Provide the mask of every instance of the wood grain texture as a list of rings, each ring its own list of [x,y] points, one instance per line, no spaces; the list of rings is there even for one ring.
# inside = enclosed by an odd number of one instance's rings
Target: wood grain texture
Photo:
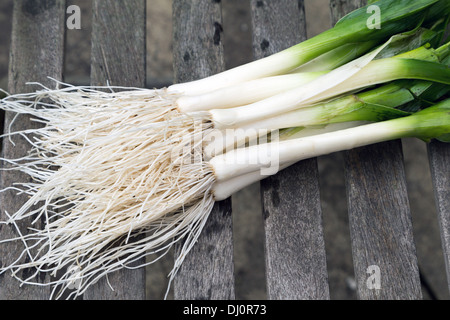
[[[196,0],[185,1],[175,0],[173,3],[173,39],[174,71],[174,80],[178,83],[185,82],[206,77],[213,74],[219,73],[225,69],[223,46],[221,37],[223,32],[220,1]]]
[[[35,90],[35,86],[26,85],[26,82],[35,81],[54,88],[54,85],[47,77],[62,80],[65,17],[65,1],[53,0],[42,0],[38,1],[24,0],[14,1],[8,89],[10,93],[20,93],[31,92]],[[19,282],[8,274],[0,275],[0,300],[14,300],[19,299],[28,300],[50,299],[50,286],[24,286],[19,288]],[[0,192],[1,214],[0,218],[3,222],[6,218],[5,212],[11,214],[17,211],[28,198],[23,195],[16,195],[15,191]],[[15,146],[10,143],[8,139],[3,140],[2,157],[12,159],[25,156],[30,146],[23,138],[13,137]],[[0,245],[0,264],[7,265],[16,259],[23,249],[22,243],[10,243]],[[0,189],[10,186],[14,183],[29,181],[27,176],[14,171],[1,171]],[[11,127],[11,131],[18,131],[37,127],[36,122],[32,122],[28,116],[21,116],[16,119]],[[0,240],[17,236],[17,232],[12,228],[2,225],[0,229]],[[15,115],[8,112],[5,115],[5,129],[10,125]],[[30,219],[19,223],[22,234],[26,234]],[[40,274],[37,280],[41,283],[48,283],[50,277],[46,274]],[[33,269],[18,275],[25,278],[27,272],[30,276]],[[37,228],[42,224],[38,223]]]
[[[178,300],[191,299],[197,300],[202,299],[214,300],[219,299],[235,299],[234,278],[232,228],[231,199],[216,203],[198,241],[186,257],[173,283],[174,291],[174,298]],[[202,0],[173,0],[173,7],[174,68],[175,76],[175,82],[184,82],[208,76],[224,70],[223,46],[221,36],[223,32],[220,1]],[[179,254],[178,248],[175,254]]]
[[[350,12],[355,10],[365,5],[368,2],[365,0],[330,0],[331,20],[332,26],[334,26],[338,20]]]
[[[146,0],[118,0],[110,1],[94,0],[93,5],[91,71],[91,85],[104,85],[108,84],[116,86],[144,87],[146,75],[145,57],[146,53]],[[123,269],[110,274],[107,279],[103,278],[86,291],[83,299],[96,300],[110,300],[114,299],[121,300],[140,300],[145,299],[145,267],[136,269]],[[145,259],[134,262],[138,265],[144,263]]]
[[[406,186],[400,140],[357,149],[345,153],[345,173],[348,198],[350,231],[358,298],[363,299],[418,299],[422,298],[420,281],[408,199],[406,193]],[[369,282],[377,279],[369,277],[379,271],[380,288],[372,287]]]
[[[430,166],[433,185],[440,229],[443,252],[445,262],[448,285],[450,291],[450,171],[449,167],[450,159],[450,144],[436,141],[432,141],[428,146],[428,150],[430,162]]]
[[[94,0],[93,5],[92,31],[91,72],[91,85],[106,85],[108,80],[110,85],[145,87],[146,65],[146,0],[133,0],[129,1],[121,0],[108,1]]]
[[[264,221],[267,289],[268,299],[329,299],[329,293],[324,240],[323,235],[317,163],[317,159],[310,159],[298,163],[286,169],[274,176],[267,178],[261,182],[261,189]],[[306,27],[303,1],[282,0],[278,2],[258,0],[253,0],[251,4],[254,35],[253,40],[254,57],[258,59],[287,48],[306,39]]]
[[[344,153],[346,186],[348,200],[350,229],[357,293],[359,299],[422,299],[422,294],[416,252],[413,236],[411,216],[407,192],[401,141],[398,140],[355,149]],[[367,1],[340,1],[330,0],[330,6],[333,25],[345,14],[365,4]]]

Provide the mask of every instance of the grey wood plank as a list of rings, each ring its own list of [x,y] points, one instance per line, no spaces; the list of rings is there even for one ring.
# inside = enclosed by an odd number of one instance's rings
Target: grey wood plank
[[[450,291],[450,172],[448,164],[450,163],[450,144],[436,141],[432,141],[428,146],[428,151],[430,163],[430,167],[434,191],[439,224],[444,258],[446,269],[447,281]]]
[[[145,87],[146,69],[145,57],[146,53],[146,9],[146,0],[118,0],[110,1],[94,0],[93,6],[91,66],[91,85],[104,85],[108,84],[117,86]],[[145,299],[145,267],[136,269],[123,269],[108,275],[108,281],[104,277],[85,292],[84,299],[101,300],[140,300]],[[134,263],[138,265],[146,262],[144,258]],[[114,290],[110,289],[110,284]]]
[[[261,182],[261,189],[264,221],[267,289],[268,299],[329,299],[329,292],[325,248],[323,233],[318,174],[317,159],[309,159],[298,163]],[[306,28],[304,6],[303,1],[282,0],[278,1],[252,0],[253,40],[253,49],[255,58],[261,58],[296,44],[306,39]]]
[[[357,293],[359,299],[421,299],[422,295],[415,246],[413,237],[411,216],[407,192],[401,141],[398,140],[355,149],[344,153],[346,186],[348,200],[350,229]],[[367,1],[342,1],[330,0],[332,23],[334,24],[344,14],[364,5]]]
[[[59,0],[44,0],[36,1],[20,0],[14,2],[12,21],[12,32],[9,71],[8,88],[10,93],[20,93],[31,92],[38,88],[26,84],[26,82],[35,81],[54,88],[54,84],[46,77],[62,80],[65,19],[65,1]],[[19,282],[7,274],[3,274],[0,278],[0,300],[14,300],[19,299],[28,300],[49,299],[51,287],[47,286],[27,286],[19,287]],[[16,195],[15,191],[0,193],[1,214],[0,218],[3,222],[6,218],[5,212],[11,214],[18,210],[27,199],[27,195]],[[7,139],[3,140],[2,158],[18,158],[26,155],[30,146],[23,138],[18,137],[13,139],[15,147]],[[20,243],[10,243],[0,246],[0,264],[7,265],[16,259],[24,247]],[[11,171],[1,172],[0,189],[10,186],[14,183],[30,181],[26,175]],[[32,122],[28,116],[21,116],[15,120],[11,128],[13,132],[37,127],[36,122]],[[2,225],[0,229],[0,240],[17,236],[16,231],[9,227]],[[22,234],[26,234],[30,220],[18,223]],[[7,112],[5,116],[5,129],[9,126],[15,114]],[[46,274],[40,274],[37,280],[41,283],[48,283],[50,277]],[[33,270],[28,270],[29,275]],[[25,277],[25,273],[19,276]]]
[[[119,0],[109,1],[93,0],[92,33],[91,66],[91,85],[106,85],[107,80],[111,85],[124,86],[136,86],[141,87],[145,86],[146,66],[146,0],[131,0],[131,1]]]
[[[216,203],[204,228],[196,244],[187,255],[174,280],[174,298],[178,300],[191,299],[212,299],[235,299],[234,281],[231,199],[227,199]],[[174,63],[175,81],[179,83],[205,77],[224,70],[224,64],[222,38],[222,22],[220,1],[200,0],[173,0],[173,15]],[[175,255],[180,251],[177,247]]]
[[[350,230],[357,291],[359,299],[422,299],[419,273],[415,247],[412,231],[412,225],[408,201],[406,193],[406,186],[400,140],[356,149],[345,153],[345,172],[348,197]],[[377,276],[381,287],[371,286],[372,280],[376,280]]]

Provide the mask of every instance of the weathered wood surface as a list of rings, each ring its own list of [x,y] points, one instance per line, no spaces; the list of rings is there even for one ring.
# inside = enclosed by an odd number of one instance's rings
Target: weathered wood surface
[[[261,189],[265,234],[265,249],[267,293],[269,299],[329,299],[329,292],[325,248],[322,225],[322,215],[320,201],[317,160],[310,159],[301,162],[280,172],[276,175],[267,178],[261,182]],[[306,39],[306,26],[304,6],[303,1],[284,0],[280,1],[252,0],[253,40],[253,49],[255,58],[259,59],[287,48]]]
[[[347,190],[350,230],[358,299],[422,299],[420,280],[415,247],[412,230],[412,223],[407,193],[401,141],[392,141],[362,148],[355,149],[344,153],[346,185]],[[339,1],[331,0],[330,5],[333,25],[343,15],[365,4],[364,0],[346,1]]]
[[[233,254],[232,229],[231,200],[227,200],[216,203],[198,241],[186,257],[173,283],[174,291],[174,298],[178,300],[191,299],[206,299],[210,300],[221,299],[234,299],[234,277]],[[220,1],[201,0],[173,0],[174,60],[175,82],[184,82],[208,76],[224,70],[223,46],[221,41],[222,31],[222,22]]]
[[[400,140],[344,152],[345,172],[349,209],[349,218],[358,295],[359,299],[418,299],[422,297],[408,201]],[[323,238],[316,160],[312,159],[300,163],[262,182],[263,212],[266,240],[267,283],[269,299],[329,299],[329,294]],[[36,81],[52,86],[48,76],[62,80],[65,19],[65,0],[16,0],[14,6],[8,90],[12,93],[28,92],[34,89],[25,82]],[[92,65],[91,84],[102,85],[145,86],[145,0],[107,2],[95,0],[93,4]],[[174,282],[175,299],[234,299],[234,287],[231,203],[229,199],[216,204],[199,240],[187,257]],[[180,82],[207,76],[224,70],[220,1],[198,0],[174,0],[174,41],[175,81]],[[276,4],[268,0],[251,0],[254,35],[253,45],[255,58],[261,58],[303,40],[305,36],[304,10],[302,1],[279,0]],[[450,280],[450,173],[447,165],[450,160],[450,149],[448,145],[433,141],[429,146],[429,155],[448,278]],[[145,270],[120,270],[107,278],[115,291],[103,280],[85,293],[84,299],[145,299]],[[0,300],[31,299],[49,299],[51,287],[43,286],[19,286],[19,282],[4,274],[0,276]],[[361,0],[330,0],[332,22],[365,2]],[[0,196],[1,210],[0,219],[5,220],[5,211],[12,213],[19,208],[25,199],[10,192],[2,192]],[[16,137],[14,146],[3,140],[2,157],[18,158],[28,151],[28,143]],[[18,242],[0,245],[0,265],[6,265],[21,252],[22,247]],[[25,179],[23,175],[11,172],[1,172],[0,189]],[[374,266],[380,270],[381,289],[371,289],[368,281]],[[26,117],[19,117],[12,127],[13,131],[37,126]],[[17,235],[12,228],[2,225],[0,229],[0,240]],[[5,128],[10,124],[13,115],[6,113]],[[49,275],[41,274],[38,281],[49,282]],[[27,232],[21,223],[22,233]]]
[[[436,141],[432,141],[428,147],[431,173],[434,191],[440,229],[443,252],[449,289],[450,289],[450,170],[449,166],[450,160],[450,145],[448,144]]]
[[[107,84],[114,86],[144,87],[146,75],[146,38],[145,34],[146,26],[146,0],[120,0],[112,1],[94,0],[93,5],[91,67],[91,84],[103,86]],[[110,274],[107,279],[103,278],[87,290],[83,299],[104,300],[118,299],[123,300],[141,300],[145,298],[145,268],[137,269],[123,269]],[[139,264],[145,263],[145,258],[134,263]]]
[[[8,89],[10,93],[21,93],[33,91],[36,87],[25,84],[33,80],[54,88],[54,83],[46,77],[62,80],[65,18],[65,1],[38,1],[20,0],[14,2],[12,32],[10,57]],[[27,286],[19,287],[19,281],[4,273],[0,278],[0,300],[32,299],[37,300],[49,298],[51,288],[47,286]],[[11,214],[17,211],[27,199],[27,195],[16,195],[15,191],[0,192],[1,213],[0,220],[6,221],[5,211]],[[13,137],[15,146],[10,143],[8,139],[3,140],[2,157],[12,159],[21,157],[26,155],[30,146],[23,138]],[[7,265],[18,258],[23,248],[21,242],[0,245],[0,264]],[[0,189],[11,187],[13,183],[29,181],[28,176],[12,171],[1,171]],[[28,116],[19,116],[11,127],[11,132],[37,127],[36,122],[32,122]],[[0,239],[5,239],[17,236],[17,232],[11,227],[3,225],[0,229]],[[5,115],[5,131],[15,115],[8,112]],[[37,280],[42,283],[48,283],[50,278],[48,274],[40,274]],[[31,219],[18,224],[23,235],[27,233],[26,227]],[[31,276],[33,270],[29,270]],[[19,274],[20,277],[26,274]]]

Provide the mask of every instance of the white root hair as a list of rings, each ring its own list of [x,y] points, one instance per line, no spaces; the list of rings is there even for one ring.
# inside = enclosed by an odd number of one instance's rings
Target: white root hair
[[[28,256],[26,263],[21,259],[0,268],[0,273],[8,271],[23,284],[42,284],[34,280],[42,271],[59,278],[47,284],[53,286],[52,298],[60,298],[69,292],[69,298],[81,295],[97,280],[118,269],[141,267],[158,259],[175,243],[182,240],[181,251],[169,276],[171,282],[185,257],[197,239],[214,204],[211,188],[214,182],[214,174],[202,155],[204,134],[211,130],[210,123],[203,113],[185,115],[176,110],[175,103],[178,94],[168,94],[163,88],[158,90],[113,88],[78,87],[65,85],[62,89],[52,90],[46,87],[34,93],[7,96],[1,103],[1,109],[19,114],[29,114],[44,125],[39,128],[4,134],[13,144],[15,134],[25,137],[30,146],[29,155],[19,159],[1,159],[6,164],[2,170],[19,170],[32,178],[31,182],[2,187],[10,191],[14,189],[26,194],[29,200],[16,212],[0,223],[13,225],[26,218],[47,221],[41,230],[30,227],[30,233],[0,242],[21,241],[26,246],[19,257]],[[26,280],[19,277],[20,271],[31,268],[35,271]],[[157,255],[149,262],[139,265],[135,262],[149,255]]]

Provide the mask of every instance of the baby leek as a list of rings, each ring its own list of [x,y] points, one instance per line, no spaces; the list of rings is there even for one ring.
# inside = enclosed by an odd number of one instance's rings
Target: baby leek
[[[374,85],[400,79],[418,79],[450,84],[450,70],[448,66],[433,60],[446,58],[448,44],[443,46],[441,50],[434,50],[423,47],[392,57],[375,60],[370,55],[357,59],[322,76],[302,86],[256,102],[252,104],[229,109],[215,109],[210,111],[213,123],[217,129],[233,127],[237,128],[248,123],[267,118],[303,107],[312,105],[318,102],[336,97],[344,93],[365,88]]]
[[[344,17],[332,28],[316,36],[294,46],[272,55],[234,68],[206,78],[190,82],[172,85],[168,88],[169,92],[175,92],[187,94],[199,94],[220,88],[259,78],[286,73],[332,50],[349,43],[372,41],[383,42],[393,35],[413,29],[427,17],[429,7],[447,0],[381,0],[375,3],[380,9],[383,27],[379,29],[372,29],[367,27],[367,21],[370,16],[367,12],[367,6],[356,10]],[[441,11],[441,15],[446,14]]]
[[[334,100],[321,102],[312,106],[298,109],[266,119],[253,122],[233,130],[225,130],[222,136],[218,135],[214,136],[210,136],[215,138],[205,146],[205,155],[209,158],[235,148],[254,140],[275,130],[297,127],[307,127],[337,123],[355,121],[381,121],[406,116],[411,113],[404,111],[395,108],[419,98],[419,95],[414,95],[411,91],[410,87],[414,87],[415,82],[411,81],[398,81],[373,89],[364,91],[360,93],[345,95]]]
[[[298,87],[309,82],[318,77],[325,74],[354,60],[375,47],[375,41],[369,41],[360,43],[350,43],[339,47],[326,53],[286,74],[275,76],[261,78],[236,84],[201,94],[184,94],[176,100],[177,109],[182,112],[189,112],[228,108],[250,104],[269,97]],[[390,57],[413,50],[424,45],[435,44],[441,32],[440,28],[430,29],[418,28],[411,31],[392,36],[390,40],[382,46],[382,50],[377,50],[376,58],[385,58]],[[431,52],[422,52],[422,56],[432,54]],[[418,57],[420,53],[416,52],[414,56]]]
[[[226,199],[236,189],[227,195],[222,190],[230,190],[219,184],[229,182],[236,183],[238,177],[243,176],[250,178],[255,172],[268,165],[268,149],[272,157],[277,157],[276,164],[290,164],[305,159],[385,141],[409,137],[415,137],[428,142],[432,139],[445,139],[450,133],[450,98],[430,107],[408,116],[359,126],[317,135],[251,146],[246,148],[236,149],[212,158],[209,162],[213,169],[216,184],[214,188],[221,191],[220,195],[216,191],[216,200]],[[250,183],[254,182],[254,177],[251,178]],[[240,188],[243,185],[241,181]]]

